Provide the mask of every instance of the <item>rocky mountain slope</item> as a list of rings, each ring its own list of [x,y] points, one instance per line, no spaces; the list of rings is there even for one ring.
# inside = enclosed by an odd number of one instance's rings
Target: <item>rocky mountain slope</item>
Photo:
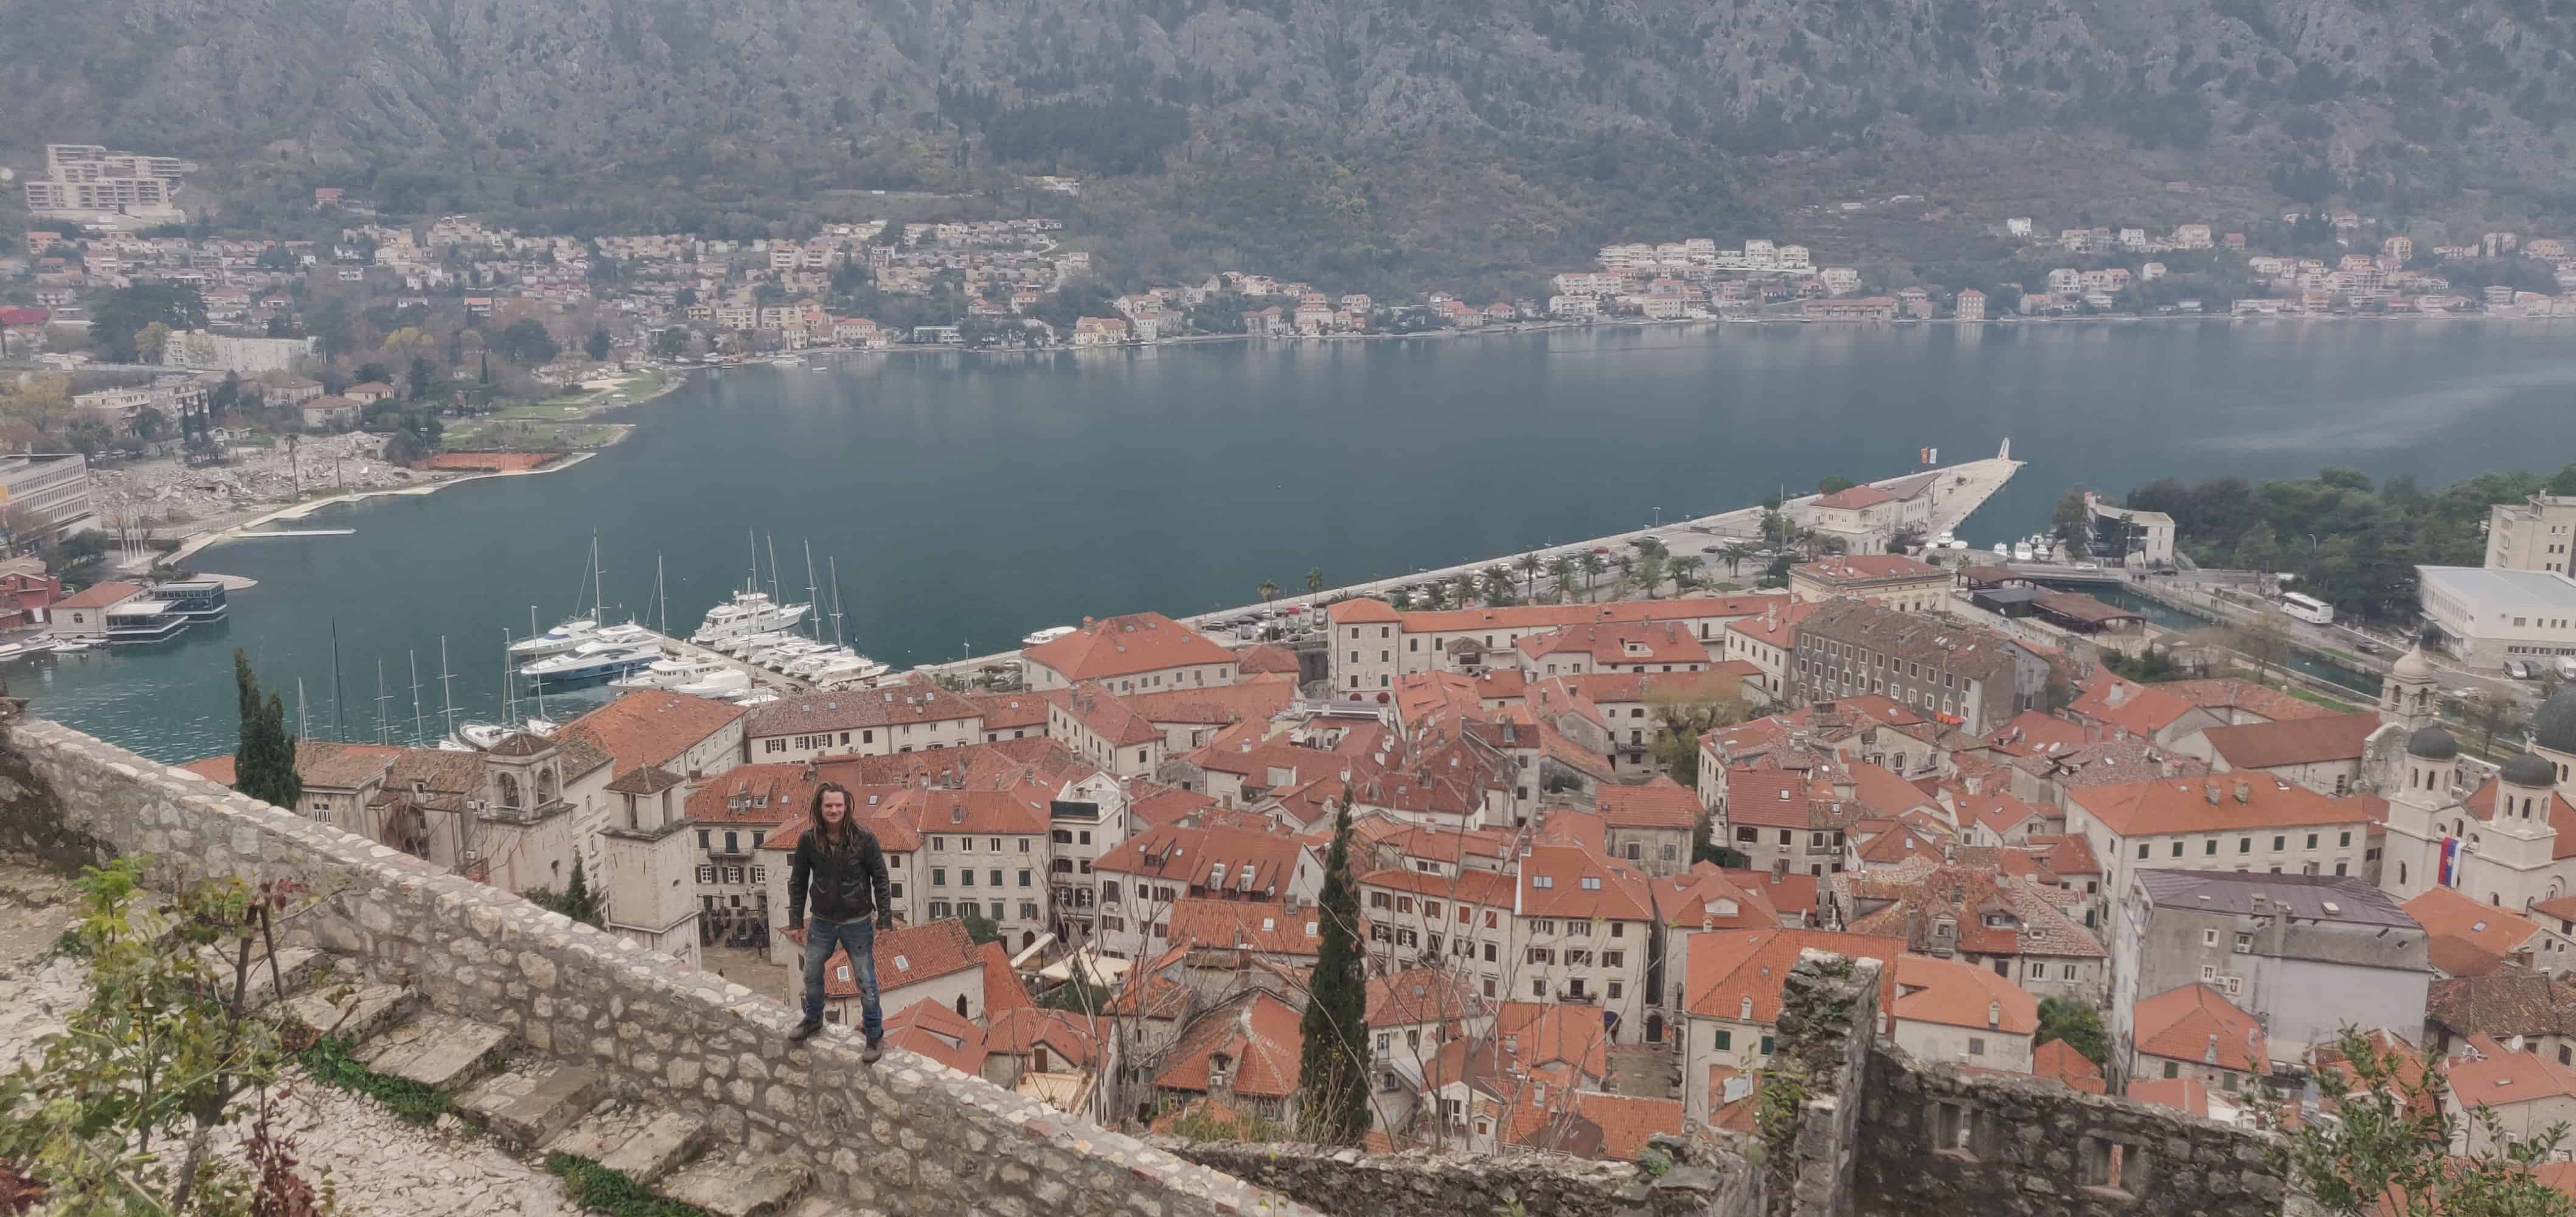
[[[2098,172],[2107,213],[2143,156],[2158,172],[2305,199],[2346,198],[2419,213],[2472,186],[2568,211],[2575,166],[2554,130],[2576,111],[2576,0],[1165,0],[56,0],[2,0],[0,148],[77,138],[286,165],[422,206],[488,201],[497,184],[531,207],[570,197],[615,206],[642,189],[707,185],[790,199],[837,187],[961,189],[983,172],[1059,169],[1113,182],[1109,194],[1185,240],[1262,245],[1271,230],[1346,234],[1358,262],[1410,256],[1428,228],[1454,271],[1480,239],[1509,249],[1573,246],[1642,221],[1753,223],[1772,167],[1836,165],[1817,188],[1956,143],[2012,178]]]

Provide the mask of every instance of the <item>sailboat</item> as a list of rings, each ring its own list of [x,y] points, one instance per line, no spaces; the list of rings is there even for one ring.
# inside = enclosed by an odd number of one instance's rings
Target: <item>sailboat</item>
[[[522,732],[544,737],[550,736],[559,726],[541,713],[521,719],[515,692],[514,670],[510,658],[512,649],[506,629],[503,666],[504,686],[504,716],[499,722],[470,720],[458,725],[451,739],[479,751],[487,751],[511,736]]]

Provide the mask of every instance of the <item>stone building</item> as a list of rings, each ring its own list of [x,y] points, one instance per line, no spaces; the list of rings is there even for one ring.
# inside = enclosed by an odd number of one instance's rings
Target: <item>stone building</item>
[[[1952,621],[1916,616],[1855,599],[1825,603],[1797,625],[1797,649],[1789,671],[1793,702],[1824,702],[1857,695],[1882,695],[1911,710],[1978,734],[2042,703],[2050,675],[2049,664],[2022,644],[1984,629]]]

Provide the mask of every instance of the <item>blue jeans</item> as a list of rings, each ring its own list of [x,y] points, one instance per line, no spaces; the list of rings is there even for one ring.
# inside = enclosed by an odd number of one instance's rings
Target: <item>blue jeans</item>
[[[872,949],[875,926],[871,918],[841,923],[811,917],[807,920],[804,968],[803,1016],[806,1022],[819,1023],[823,1018],[826,970],[836,948],[845,948],[863,1003],[863,1033],[867,1042],[874,1045],[882,1039],[882,1019]]]

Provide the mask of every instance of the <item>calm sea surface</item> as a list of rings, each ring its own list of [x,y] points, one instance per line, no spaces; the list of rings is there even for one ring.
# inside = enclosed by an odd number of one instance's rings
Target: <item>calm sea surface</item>
[[[626,443],[561,474],[503,480],[322,510],[308,526],[355,528],[354,536],[243,541],[203,550],[197,568],[257,578],[226,622],[158,647],[20,661],[0,673],[42,713],[165,761],[231,750],[235,728],[229,653],[243,647],[292,705],[300,680],[312,735],[376,739],[380,662],[394,737],[412,737],[411,656],[418,656],[425,721],[437,730],[441,636],[463,716],[498,713],[502,635],[569,615],[597,533],[610,612],[649,615],[657,557],[677,633],[746,577],[749,530],[774,539],[783,583],[802,599],[808,540],[818,566],[837,558],[850,636],[863,651],[897,665],[1005,649],[1032,629],[1141,608],[1181,614],[1247,602],[1265,577],[1296,593],[1313,567],[1334,586],[1496,555],[1749,504],[1776,488],[1904,473],[1927,445],[1948,461],[1990,455],[2005,437],[2029,467],[1962,531],[1978,544],[2041,530],[2054,500],[2073,482],[2121,493],[2157,476],[2299,475],[2336,463],[2437,484],[2489,468],[2554,469],[2576,457],[2576,327],[2463,321],[2237,325],[2217,322],[1999,328],[1766,326],[1330,343],[1219,344],[1019,357],[849,356],[811,367],[730,369],[627,412],[639,427]]]

